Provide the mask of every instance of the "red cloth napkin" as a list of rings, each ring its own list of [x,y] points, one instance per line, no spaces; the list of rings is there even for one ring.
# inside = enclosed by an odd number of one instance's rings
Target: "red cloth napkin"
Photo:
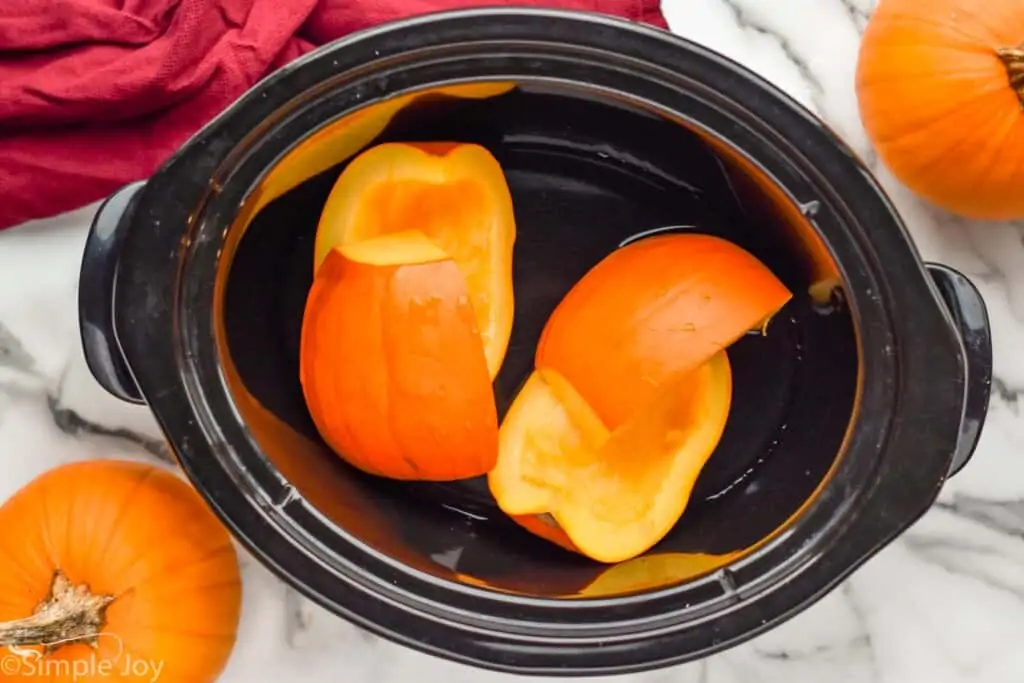
[[[32,219],[58,214],[103,198],[127,182],[148,177],[198,129],[265,75],[317,45],[366,27],[420,13],[480,5],[480,0],[171,0],[0,0],[0,229]],[[614,14],[665,28],[657,0],[516,0],[520,5],[549,5]]]

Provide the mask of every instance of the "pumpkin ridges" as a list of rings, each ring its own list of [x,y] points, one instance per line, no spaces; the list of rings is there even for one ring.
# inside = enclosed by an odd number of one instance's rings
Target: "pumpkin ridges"
[[[985,149],[985,154],[978,154],[980,159],[987,157],[987,162],[976,166],[973,192],[979,197],[984,197],[995,188],[1001,192],[1004,184],[1017,184],[1017,179],[1021,179],[1019,163],[1015,164],[1001,153],[1004,149],[1008,149],[1015,135],[1024,130],[1024,119],[1009,112],[1001,123],[1001,130],[992,122],[992,132],[982,143]],[[1001,173],[1008,170],[1008,174]]]
[[[90,486],[103,491],[115,491],[120,495],[100,498],[83,489],[72,489],[73,493],[68,493],[68,475],[61,472],[53,476],[44,475],[40,496],[41,518],[44,522],[43,539],[54,567],[62,569],[72,582],[87,581],[92,589],[99,592],[118,594],[124,587],[109,579],[117,575],[122,566],[108,553],[108,549],[123,532],[121,523],[125,517],[125,497],[150,481],[156,472],[139,463],[133,463],[121,469],[107,471],[90,463],[77,464],[78,472],[74,475],[90,482]],[[85,520],[89,527],[76,534],[71,533],[72,516],[77,520]],[[104,545],[104,556],[92,557],[87,548],[100,545]],[[90,511],[76,515],[74,509],[84,503],[91,503]],[[101,572],[92,571],[91,567],[103,567]],[[109,511],[116,505],[115,514]],[[76,540],[82,544],[71,543]]]
[[[109,623],[121,633],[130,633],[143,629],[180,635],[222,637],[233,635],[233,631],[226,626],[231,609],[229,603],[220,599],[227,593],[241,590],[241,583],[226,583],[216,588],[199,587],[193,582],[181,582],[176,585],[179,591],[186,590],[195,595],[209,594],[209,599],[180,602],[172,595],[152,587],[145,589],[137,589],[132,593],[133,609],[127,614],[119,613],[111,607],[109,611]],[[220,569],[219,563],[205,568],[214,571]]]
[[[187,503],[170,490],[154,488],[158,481],[165,486],[179,483],[175,475],[166,472],[167,478],[157,476],[150,479],[146,495],[136,500],[134,512],[124,520],[117,534],[132,537],[161,538],[160,545],[134,548],[122,554],[123,564],[102,565],[105,578],[110,581],[113,576],[119,585],[108,587],[119,595],[156,575],[172,573],[177,567],[201,561],[212,554],[235,553],[227,535],[204,534],[201,530],[213,521],[212,514],[205,506],[201,509],[211,517],[182,525],[186,512],[199,516],[202,512],[192,510],[192,500]]]
[[[339,411],[325,411],[322,407],[317,414],[322,416],[326,424],[331,426],[330,434],[335,429],[339,430],[339,437],[346,439],[346,443],[362,444],[362,437]],[[328,291],[323,294],[327,300],[323,305],[323,313],[318,319],[324,319],[335,304],[331,301],[341,296],[341,292],[334,290],[344,277],[346,262],[342,259],[328,259],[336,262],[337,272],[337,279],[325,281],[324,286]],[[330,405],[340,405],[344,398],[344,384],[331,374],[324,374],[324,384],[329,388],[327,392],[331,395]],[[323,337],[330,339],[344,339],[344,328],[335,321],[326,323],[312,323],[310,328],[320,325],[328,326],[334,333]],[[369,329],[377,332],[377,341],[380,342],[380,328],[379,309],[375,308],[369,315],[366,323]],[[365,467],[367,472],[382,476],[384,471],[373,462],[360,461],[360,467]],[[387,384],[386,379],[376,387],[378,391],[387,392]],[[312,371],[306,377],[318,378],[323,374]],[[340,446],[328,438],[328,442],[337,451]],[[374,291],[364,292],[364,296],[375,296]],[[384,438],[391,441],[391,431]],[[317,404],[314,396],[310,406]],[[387,370],[382,366],[382,378]],[[321,353],[326,351],[312,351],[312,353]],[[324,396],[322,392],[316,396]],[[312,335],[314,339],[320,336]]]
[[[92,532],[101,538],[105,532],[106,538],[101,541],[102,545],[98,546],[99,550],[88,561],[101,563],[105,565],[109,564],[107,553],[111,545],[119,532],[121,524],[126,514],[130,514],[135,497],[145,490],[147,483],[157,470],[153,469],[147,469],[139,473],[133,488],[126,489],[122,497],[117,510],[110,518],[107,530],[103,532],[94,526]]]
[[[172,585],[181,580],[187,571],[208,564],[215,564],[223,561],[227,558],[234,562],[238,559],[233,545],[229,542],[225,544],[218,544],[206,550],[203,554],[188,558],[184,561],[162,564],[158,564],[143,560],[127,569],[122,573],[127,574],[137,572],[123,592],[145,588],[154,582],[161,582]],[[182,545],[194,545],[194,539],[189,538]],[[165,575],[171,575],[169,581]]]
[[[437,264],[439,272],[435,280],[437,288],[432,293],[438,302],[456,302],[454,309],[442,314],[459,322],[451,328],[466,330],[469,334],[449,336],[445,341],[450,353],[462,360],[464,372],[469,373],[470,363],[474,363],[481,382],[473,384],[476,391],[448,392],[449,401],[459,397],[462,403],[446,406],[459,415],[473,415],[477,405],[493,405],[493,394],[488,365],[477,327],[477,319],[457,263],[453,259]],[[415,404],[423,405],[423,391],[419,384],[419,370],[406,353],[395,347],[404,344],[403,329],[382,335],[386,345],[393,347],[386,355],[391,376],[388,387],[394,394]],[[415,419],[421,425],[414,431],[401,428],[412,416],[392,401],[390,422],[397,427],[397,435],[424,434],[424,425],[432,426],[426,431],[433,435],[444,434],[449,424],[449,418],[436,411],[434,406],[426,407],[426,412]],[[488,414],[487,423],[474,421],[474,430],[463,437],[479,444],[493,432],[494,450],[477,450],[477,471],[482,474],[493,466],[497,451],[498,420],[496,409]],[[420,276],[404,278],[401,270],[389,281],[385,307],[399,309],[416,299],[416,292],[422,288]],[[411,452],[418,444],[396,435],[396,440],[403,454]],[[401,310],[395,310],[393,315],[382,316],[382,324],[387,327],[402,314]],[[449,466],[447,476],[460,479],[461,473]],[[446,368],[438,366],[435,370],[436,376],[447,376]],[[415,461],[405,455],[415,468]],[[432,360],[419,357],[418,362]],[[442,277],[442,271],[447,271],[448,277]],[[470,303],[464,305],[463,298]]]
[[[54,566],[41,542],[42,534],[26,532],[21,534],[0,533],[0,559],[5,571],[0,573],[0,619],[11,619],[28,613],[45,595],[46,587],[38,585],[37,577],[42,574],[52,573]],[[11,514],[14,519],[32,520],[32,501],[18,492],[4,504],[17,512]],[[7,543],[16,543],[19,547],[11,548]],[[29,508],[22,512],[21,508]],[[26,606],[26,601],[32,603]]]
[[[989,49],[976,46],[972,49],[951,47],[945,44],[925,45],[922,38],[910,45],[894,44],[882,38],[875,39],[872,33],[866,34],[861,46],[861,55],[855,76],[862,116],[876,143],[886,143],[896,138],[942,123],[948,118],[961,116],[965,107],[978,106],[978,101],[995,93],[1005,93],[1005,87],[1000,81],[1002,68]],[[864,53],[870,53],[870,60],[863,57]],[[956,69],[947,67],[951,64],[956,64]],[[881,69],[876,63],[885,64]]]
[[[320,434],[334,451],[340,453],[366,451],[361,432],[353,428],[347,415],[335,409],[326,409],[323,400],[330,393],[330,406],[342,405],[343,396],[349,392],[348,383],[352,378],[344,374],[339,378],[336,372],[324,372],[311,360],[332,351],[319,349],[321,340],[346,338],[347,321],[331,315],[345,298],[378,300],[377,282],[359,278],[342,286],[350,263],[338,252],[331,252],[318,271],[307,300],[301,335],[301,357],[310,361],[300,363],[301,381],[306,402]],[[372,307],[367,313],[369,318],[362,323],[366,334],[355,336],[362,348],[368,349],[381,345],[381,325],[379,307]],[[386,403],[386,368],[381,367],[372,385],[366,382],[360,382],[363,395],[370,394],[375,404]],[[363,458],[352,464],[371,474],[382,476],[385,470],[377,463]],[[392,442],[392,430],[374,429],[381,439]],[[388,465],[412,472],[407,462],[392,462]],[[396,451],[394,443],[384,443],[381,452],[392,453]]]
[[[138,515],[146,497],[160,478],[167,485],[167,476],[172,478],[171,485],[178,483],[178,477],[164,470],[143,466],[133,472],[126,471],[126,476],[130,483],[126,486],[116,473],[105,481],[105,488],[125,486],[119,500],[93,501],[93,510],[89,513],[94,519],[105,518],[105,523],[93,525],[93,533],[100,539],[105,534],[102,553],[94,557],[76,558],[72,555],[65,555],[53,558],[57,564],[66,566],[69,576],[89,581],[91,588],[98,591],[108,591],[120,596],[131,584],[123,580],[130,568],[152,557],[154,550],[150,548],[135,548],[128,544],[118,544],[117,539],[139,533],[150,533],[154,520],[146,520],[144,529],[139,523],[132,524],[134,515]],[[165,534],[170,535],[178,531],[173,522],[168,522],[168,527],[154,532],[153,537],[162,538]],[[95,472],[90,475],[97,481],[103,474]],[[80,493],[79,498],[89,498],[84,494]],[[102,568],[97,573],[92,567]]]
[[[1001,132],[988,114],[1006,109],[978,100],[963,108],[956,117],[950,116],[929,127],[893,138],[878,150],[879,156],[909,188],[919,195],[938,203],[952,200],[963,206],[973,206],[975,212],[983,212],[995,197],[1002,196],[1021,183],[1020,171],[1012,168],[1018,159],[999,154],[1000,146],[1015,130],[1020,123],[1014,114]],[[952,140],[952,145],[926,145],[928,140],[937,138]],[[963,177],[950,176],[949,167],[955,167]]]
[[[371,262],[351,261],[342,247],[329,252],[316,277],[316,286],[308,299],[304,318],[300,358],[302,387],[318,430],[333,450],[355,467],[396,479],[449,480],[481,475],[490,469],[497,454],[498,424],[489,369],[469,293],[456,261],[440,251],[422,234],[415,231],[351,243]],[[445,256],[440,259],[389,265],[389,245],[409,238],[431,246],[430,252]],[[401,249],[403,255],[416,258],[415,250]]]
[[[988,142],[988,131],[981,126],[989,122],[989,115],[993,109],[992,104],[979,97],[960,105],[955,113],[942,115],[926,125],[918,125],[914,129],[888,135],[877,135],[876,141],[887,144],[891,149],[887,154],[880,151],[884,158],[892,158],[892,163],[898,166],[912,166],[923,171],[931,169],[940,174],[944,169],[939,165],[944,161],[948,163],[953,156],[958,156],[957,163],[964,164],[962,151],[968,150],[967,158],[974,160],[977,146]],[[951,140],[950,144],[929,148],[930,155],[921,151],[911,155],[899,148],[903,147],[921,149],[921,140],[939,137]],[[958,131],[961,135],[954,137],[950,134]],[[961,164],[960,171],[967,171]]]

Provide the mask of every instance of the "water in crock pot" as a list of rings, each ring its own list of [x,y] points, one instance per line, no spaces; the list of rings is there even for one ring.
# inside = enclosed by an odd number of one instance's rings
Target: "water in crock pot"
[[[470,141],[487,147],[502,165],[513,196],[518,234],[514,255],[515,321],[507,357],[493,388],[501,416],[531,369],[535,346],[545,321],[559,300],[588,269],[619,245],[665,230],[717,233],[754,253],[796,294],[763,334],[750,334],[728,349],[734,377],[733,403],[726,432],[699,479],[690,505],[677,526],[649,555],[682,554],[731,558],[773,533],[811,496],[838,454],[852,410],[857,377],[857,357],[852,320],[839,295],[814,303],[806,291],[821,269],[795,235],[792,214],[760,189],[764,184],[713,152],[699,134],[679,124],[608,99],[550,86],[525,86],[490,99],[427,98],[399,114],[375,141]],[[321,207],[344,162],[311,178],[270,203],[253,218],[230,264],[224,319],[230,356],[244,391],[311,446],[302,454],[268,442],[260,445],[282,472],[302,460],[344,482],[352,513],[385,517],[400,540],[380,541],[385,552],[423,557],[420,568],[503,590],[524,591],[523,577],[532,577],[528,593],[577,593],[597,575],[595,565],[538,539],[503,518],[482,479],[445,484],[388,482],[354,471],[322,445],[305,407],[298,377],[298,342],[305,297],[312,280],[313,239]],[[293,480],[296,492],[332,516],[329,496]]]

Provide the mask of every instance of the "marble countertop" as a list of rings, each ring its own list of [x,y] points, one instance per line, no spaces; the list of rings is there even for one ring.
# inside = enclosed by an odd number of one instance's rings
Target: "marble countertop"
[[[818,604],[781,627],[749,643],[699,663],[623,678],[631,683],[774,683],[949,682],[1019,683],[1024,680],[1024,426],[1019,397],[1024,387],[1024,224],[970,224],[920,203],[878,166],[859,122],[853,85],[858,39],[874,0],[665,0],[665,13],[674,31],[738,60],[768,78],[825,119],[873,167],[901,211],[924,257],[951,265],[971,277],[985,295],[993,326],[996,380],[986,429],[972,463],[945,487],[935,508],[909,531]],[[0,233],[0,493],[2,500],[36,475],[60,463],[96,457],[120,457],[169,462],[157,425],[146,409],[123,404],[105,394],[87,372],[78,341],[76,287],[79,259],[94,206]],[[324,612],[282,584],[249,557],[242,556],[246,600],[238,645],[221,680],[225,683],[296,682],[406,683],[410,682],[495,683],[516,678],[437,660],[386,642]]]

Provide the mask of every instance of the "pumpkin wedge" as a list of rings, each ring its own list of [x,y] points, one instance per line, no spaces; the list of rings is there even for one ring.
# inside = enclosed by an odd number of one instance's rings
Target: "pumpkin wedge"
[[[319,267],[334,247],[393,233],[414,229],[426,235],[454,260],[466,280],[469,298],[475,313],[491,379],[496,377],[507,350],[513,319],[512,254],[516,233],[512,200],[502,169],[494,157],[480,145],[453,143],[386,143],[373,147],[356,157],[341,174],[327,200],[318,227],[315,245],[315,269]]]
[[[639,406],[650,404],[666,379],[694,369],[750,331],[765,327],[769,319],[792,298],[792,293],[753,255],[722,238],[701,234],[690,233],[654,236],[620,247],[590,270],[556,307],[541,336],[536,356],[536,367],[555,369],[586,401],[610,430],[624,423]]]
[[[548,514],[565,534],[565,538],[581,553],[600,562],[618,562],[638,556],[662,539],[677,522],[688,502],[694,482],[722,436],[731,404],[731,370],[724,350],[698,368],[665,384],[650,404],[640,408],[623,425],[608,435],[580,395],[554,370],[544,368],[533,373],[514,402],[501,427],[498,464],[489,474],[489,487],[502,510],[511,515]],[[555,531],[539,534],[566,547]],[[519,522],[537,533],[535,524]]]
[[[313,420],[327,444],[352,465],[367,472],[391,478],[442,481],[482,475],[495,464],[499,432],[491,382],[472,302],[456,262],[423,233],[408,230],[339,246],[330,251],[317,272],[307,300],[302,329],[300,367],[302,388]]]
[[[500,429],[498,461],[488,480],[499,507],[526,529],[561,546],[607,563],[629,559],[651,547],[671,529],[685,508],[698,475],[720,440],[731,404],[732,374],[724,349],[750,330],[764,329],[771,317],[793,297],[790,291],[754,256],[724,239],[700,234],[672,234],[648,238],[622,247],[589,271],[557,306],[542,334],[535,360],[536,369],[516,397]]]

